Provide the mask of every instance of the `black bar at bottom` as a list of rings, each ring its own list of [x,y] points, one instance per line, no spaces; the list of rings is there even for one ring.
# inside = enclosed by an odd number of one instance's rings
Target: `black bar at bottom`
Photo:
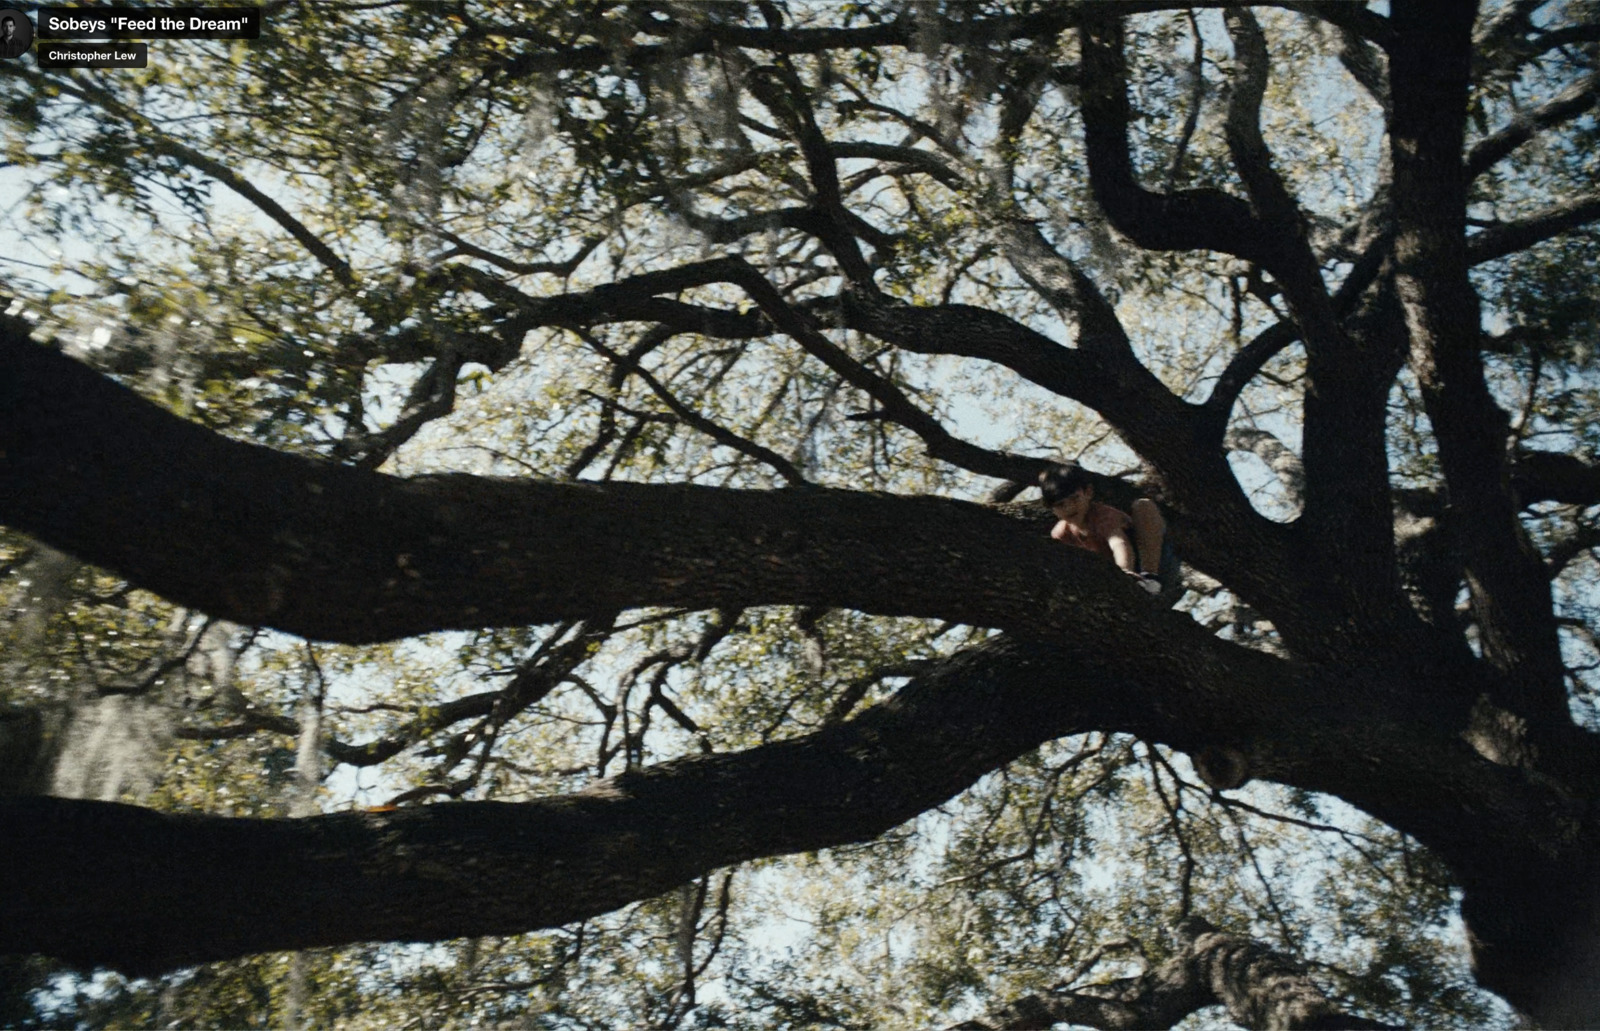
[[[93,42],[46,40],[37,40],[34,48],[40,68],[145,68],[148,64],[148,44],[143,42]]]

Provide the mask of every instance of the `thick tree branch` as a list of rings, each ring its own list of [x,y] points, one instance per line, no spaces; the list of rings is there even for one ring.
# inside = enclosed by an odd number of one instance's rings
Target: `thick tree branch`
[[[1475,265],[1494,260],[1529,248],[1538,243],[1600,219],[1600,193],[1591,192],[1567,198],[1524,218],[1492,225],[1466,238],[1466,255],[1469,264]]]
[[[1392,625],[1399,598],[1394,579],[1392,520],[1388,499],[1387,397],[1393,375],[1400,366],[1400,351],[1385,347],[1381,333],[1352,338],[1342,326],[1338,310],[1325,285],[1309,237],[1308,223],[1276,170],[1259,127],[1260,107],[1268,82],[1269,57],[1266,38],[1248,9],[1224,12],[1237,63],[1225,134],[1234,164],[1247,189],[1262,230],[1277,238],[1280,257],[1273,271],[1304,341],[1308,360],[1304,404],[1303,462],[1305,466],[1303,528],[1313,553],[1325,551],[1324,542],[1339,541],[1344,548],[1345,561],[1326,560],[1327,581],[1344,589],[1343,611],[1362,614],[1363,630]]]
[[[1390,94],[1387,69],[1381,51],[1368,40],[1342,26],[1340,32],[1341,41],[1340,62],[1345,69],[1379,106],[1387,118],[1392,112],[1392,102]]]
[[[1230,155],[1264,229],[1270,228],[1296,239],[1296,270],[1314,269],[1303,215],[1274,166],[1273,159],[1259,127],[1260,110],[1267,86],[1270,60],[1265,36],[1247,7],[1225,10],[1224,17],[1235,52],[1235,67],[1224,128]],[[1279,283],[1286,289],[1296,289],[1297,283]],[[1319,278],[1313,292],[1323,293]]]
[[[1393,15],[1398,38],[1390,53],[1395,109],[1390,138],[1394,171],[1396,284],[1410,334],[1411,360],[1433,428],[1452,503],[1453,535],[1461,548],[1485,657],[1507,675],[1495,703],[1531,721],[1536,736],[1570,725],[1560,652],[1544,564],[1520,527],[1506,472],[1507,417],[1489,393],[1480,358],[1480,306],[1468,273],[1470,258],[1464,230],[1468,180],[1462,155],[1475,5],[1438,0],[1397,1]]]
[[[1128,139],[1131,116],[1127,95],[1123,21],[1127,6],[1089,5],[1082,16],[1080,30],[1083,59],[1082,109],[1091,192],[1115,228],[1144,248],[1160,250],[1214,249],[1259,264],[1279,278],[1284,256],[1270,228],[1262,225],[1247,202],[1216,189],[1191,189],[1169,194],[1151,192],[1139,184]]]
[[[1053,268],[1044,260],[1052,250],[1042,241],[1029,245],[1012,255],[1063,306],[1083,305],[1079,323],[1086,344],[1069,349],[995,311],[966,305],[913,306],[858,292],[846,295],[846,323],[912,352],[962,355],[1000,363],[1041,386],[1097,409],[1159,474],[1160,490],[1150,488],[1180,519],[1171,529],[1184,560],[1226,578],[1230,585],[1292,630],[1296,601],[1282,594],[1284,580],[1270,571],[1294,568],[1299,562],[1290,531],[1255,512],[1226,463],[1222,448],[1200,449],[1194,446],[1200,409],[1176,398],[1140,364],[1117,357],[1128,347],[1120,325],[1087,280]],[[1093,344],[1086,338],[1091,331],[1105,335]],[[1032,473],[1011,479],[1031,482]]]
[[[1528,450],[1519,450],[1515,455],[1511,475],[1511,484],[1521,505],[1525,506],[1544,501],[1553,501],[1565,504],[1588,505],[1600,504],[1600,467],[1568,453]]]
[[[1451,542],[1443,501],[1436,492],[1417,490],[1395,491],[1397,558],[1401,580],[1414,608],[1427,624],[1454,633],[1463,621],[1455,608],[1462,579],[1462,566],[1459,551]]]
[[[721,865],[867,839],[947,799],[983,775],[1047,739],[1095,728],[1120,730],[1191,751],[1233,734],[1249,739],[1260,770],[1297,786],[1340,793],[1435,847],[1477,892],[1510,862],[1519,877],[1561,864],[1569,818],[1549,793],[1401,712],[1370,707],[1403,694],[1391,689],[1362,693],[1343,670],[1325,682],[1295,674],[1282,661],[1214,641],[1174,649],[1157,641],[1122,655],[1088,634],[1057,647],[1000,638],[932,666],[890,699],[849,722],[745,752],[688,757],[602,781],[576,794],[518,804],[473,802],[285,821],[258,821],[149,811],[120,805],[40,798],[0,802],[0,952],[39,952],[144,974],[250,952],[372,940],[435,940],[466,935],[516,933],[590,917],[663,892]],[[1545,921],[1510,929],[1517,940],[1559,929]],[[1493,819],[1467,820],[1467,812],[1493,812]]]
[[[1540,130],[1572,120],[1593,108],[1600,88],[1600,75],[1591,75],[1572,85],[1549,101],[1519,116],[1516,120],[1475,144],[1467,157],[1467,174],[1469,178],[1476,178],[1532,138]]]
[[[1136,976],[1070,990],[1027,996],[986,1017],[956,1025],[951,1031],[1046,1031],[1060,1023],[1106,1029],[1170,1028],[1200,1008],[1222,1004],[1237,1025],[1271,1031],[1392,1029],[1390,1025],[1341,1011],[1293,960],[1249,939],[1221,932],[1201,918],[1189,918],[1178,929],[1179,951],[1158,967]]]
[[[311,637],[355,642],[390,639],[440,628],[534,623],[642,605],[729,607],[763,603],[827,604],[1045,632],[1078,605],[1080,575],[1122,600],[1103,612],[1117,634],[1143,621],[1138,594],[1088,555],[1054,545],[1035,524],[961,502],[826,490],[743,491],[696,487],[512,481],[449,475],[404,480],[233,442],[183,422],[75,362],[14,336],[0,343],[0,520],[125,575],[175,600],[246,625],[269,625]],[[171,540],[190,540],[192,549],[174,553]],[[904,532],[911,527],[939,527],[938,534]]]
[[[33,951],[145,973],[246,952],[363,940],[434,940],[466,934],[509,933],[570,922],[659,894],[710,869],[752,858],[868,839],[963,789],[979,776],[1052,736],[1070,732],[1084,721],[1087,700],[1077,683],[1130,719],[1138,718],[1126,699],[1080,670],[1064,681],[1051,650],[999,642],[945,663],[854,721],[801,738],[740,753],[683,759],[601,782],[575,795],[520,804],[464,803],[373,814],[337,814],[296,821],[251,821],[154,812],[129,807],[37,798],[0,805],[0,856],[9,874],[0,885],[0,952]],[[117,848],[87,847],[88,840],[119,842]]]
[[[1130,399],[1133,406],[1172,407],[1175,398],[1169,390],[1137,361],[1125,330],[1113,307],[1088,275],[1051,245],[1034,222],[1011,221],[999,233],[1005,256],[1015,271],[1038,294],[1064,314],[1070,313],[1078,321],[1077,348],[1082,362],[1102,366],[1114,366],[1121,373],[1132,376],[1137,385],[1136,396]],[[1041,347],[1050,342],[1041,337]]]
[[[1550,577],[1554,579],[1560,576],[1574,560],[1600,546],[1600,526],[1580,524],[1564,534],[1558,536],[1548,547],[1546,559]]]
[[[423,938],[506,932],[574,920],[665,890],[719,864],[871,836],[950,795],[1010,755],[1076,729],[1120,729],[1188,751],[1224,741],[1246,745],[1255,774],[1338,795],[1432,846],[1462,876],[1487,956],[1550,955],[1579,913],[1566,889],[1587,852],[1570,834],[1576,820],[1547,784],[1483,760],[1453,736],[1478,675],[1469,665],[1417,679],[1400,663],[1402,685],[1337,664],[1327,669],[1292,665],[1217,639],[1178,613],[1152,612],[1145,595],[1095,556],[1049,542],[1040,527],[965,503],[801,488],[762,492],[620,484],[565,484],[444,476],[405,481],[227,441],[165,413],[63,356],[12,336],[0,342],[0,519],[183,603],[244,623],[359,643],[440,628],[534,623],[646,605],[821,604],[1003,627],[1084,647],[1042,661],[1095,687],[1081,697],[1041,670],[1034,645],[965,667],[953,694],[974,708],[929,716],[944,736],[900,785],[879,748],[916,747],[876,722],[928,715],[906,698],[818,739],[745,755],[686,760],[573,797],[520,807],[442,806],[382,818],[345,815],[266,825],[35,800],[1,809],[0,860],[13,875],[0,884],[0,949],[36,949],[148,971],[248,951],[376,937]],[[1023,692],[1006,705],[974,687],[973,677],[998,678]],[[722,814],[728,833],[707,837],[708,814]],[[129,841],[122,852],[89,847],[88,839]]]
[[[1307,221],[1277,171],[1259,126],[1260,109],[1268,82],[1269,55],[1265,36],[1248,8],[1226,10],[1224,17],[1234,46],[1237,66],[1224,130],[1233,163],[1247,189],[1260,230],[1277,238],[1283,258],[1272,270],[1300,326],[1309,351],[1342,348],[1344,341],[1310,243]]]

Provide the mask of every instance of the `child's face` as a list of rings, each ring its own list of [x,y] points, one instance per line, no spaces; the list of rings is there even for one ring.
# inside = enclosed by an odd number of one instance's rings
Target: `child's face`
[[[1051,507],[1052,512],[1060,519],[1073,520],[1079,519],[1086,513],[1092,498],[1092,487],[1085,486],[1066,496],[1056,501]]]

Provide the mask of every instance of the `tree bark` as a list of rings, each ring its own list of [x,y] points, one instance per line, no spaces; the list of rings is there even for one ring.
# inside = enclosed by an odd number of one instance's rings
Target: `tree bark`
[[[1467,915],[1484,955],[1515,956],[1570,970],[1588,910],[1570,903],[1573,885],[1588,885],[1593,831],[1567,787],[1486,761],[1459,739],[1481,672],[1377,652],[1335,663],[1288,662],[1217,639],[1180,614],[1152,610],[1142,593],[1092,556],[1048,542],[1040,524],[962,502],[803,488],[768,491],[436,477],[402,480],[236,443],[178,419],[60,355],[14,337],[0,343],[0,520],[211,615],[344,641],[380,640],[440,628],[536,623],[643,605],[825,604],[1008,628],[1054,645],[1011,643],[967,657],[860,719],[806,739],[735,755],[685,759],[528,807],[469,804],[378,815],[344,814],[283,823],[254,823],[49,800],[14,801],[0,809],[10,879],[0,890],[7,949],[38,950],[145,971],[244,952],[380,938],[418,939],[519,931],[574,920],[662,892],[717,865],[870,837],[952,794],[1026,748],[1077,729],[1123,730],[1191,752],[1219,745],[1245,755],[1253,775],[1339,796],[1433,847],[1468,885]],[[990,699],[993,711],[940,710],[949,693]]]
[[[1196,1010],[1221,1003],[1237,1025],[1269,1031],[1375,1031],[1394,1027],[1340,1010],[1294,961],[1252,940],[1221,932],[1202,919],[1192,917],[1179,928],[1180,951],[1158,967],[1140,975],[1078,989],[1025,996],[986,1016],[957,1025],[950,1031],[1045,1031],[1061,1023],[1111,1030],[1171,1027]]]
[[[1044,741],[1080,729],[1092,708],[1119,703],[1092,671],[1064,676],[1054,649],[999,641],[945,664],[855,720],[797,739],[734,754],[691,757],[610,778],[573,795],[516,804],[476,802],[269,822],[162,812],[112,804],[45,798],[10,800],[0,806],[0,952],[38,952],[142,974],[253,952],[373,940],[435,940],[466,935],[516,933],[592,917],[669,890],[710,869],[754,858],[868,839],[961,791],[980,776]]]
[[[1459,543],[1486,659],[1504,674],[1495,702],[1529,721],[1531,733],[1551,747],[1550,737],[1570,722],[1559,642],[1544,565],[1520,526],[1507,461],[1508,418],[1490,394],[1482,367],[1479,301],[1468,274],[1469,262],[1465,229],[1468,176],[1463,153],[1475,3],[1406,0],[1395,5],[1396,43],[1390,48],[1394,109],[1390,137],[1394,171],[1396,285],[1410,335],[1410,366],[1416,374],[1438,445],[1441,466],[1450,491],[1454,537]]]
[[[770,602],[845,605],[872,613],[935,617],[1009,629],[1043,631],[1078,606],[1083,575],[1101,587],[1118,582],[1091,557],[1050,543],[1042,521],[956,501],[807,488],[759,491],[618,483],[564,483],[446,475],[405,480],[234,442],[179,419],[77,363],[23,339],[0,335],[0,519],[182,604],[246,625],[265,625],[317,639],[366,644],[441,629],[536,623],[642,605],[733,608]],[[1076,610],[1074,620],[1092,619],[1101,633],[1128,631],[1145,620],[1138,591],[1104,592],[1122,604]],[[904,531],[915,526],[939,526],[937,537]]]
[[[1362,707],[1327,684],[1284,686],[1276,659],[1236,664],[1210,688],[1203,666],[1179,665],[1162,677],[1127,677],[1116,655],[1091,640],[1074,649],[999,638],[942,663],[857,719],[800,738],[738,753],[685,758],[613,778],[571,795],[518,804],[460,803],[377,813],[342,813],[288,821],[251,821],[54,798],[0,802],[0,951],[40,952],[144,974],[250,952],[376,940],[435,940],[466,935],[515,933],[580,920],[668,890],[711,869],[746,860],[869,839],[963,790],[979,777],[1048,739],[1093,728],[1121,730],[1192,752],[1245,731],[1257,774],[1347,798],[1430,844],[1462,871],[1574,883],[1571,867],[1549,856],[1569,824],[1548,792],[1454,744]],[[1523,928],[1499,928],[1505,947],[1527,946]]]

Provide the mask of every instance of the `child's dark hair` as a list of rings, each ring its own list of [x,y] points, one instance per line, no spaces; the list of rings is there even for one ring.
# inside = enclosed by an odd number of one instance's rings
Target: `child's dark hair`
[[[1093,483],[1090,474],[1075,462],[1053,464],[1039,473],[1037,481],[1043,503],[1048,507],[1069,496],[1085,486],[1092,487]]]

